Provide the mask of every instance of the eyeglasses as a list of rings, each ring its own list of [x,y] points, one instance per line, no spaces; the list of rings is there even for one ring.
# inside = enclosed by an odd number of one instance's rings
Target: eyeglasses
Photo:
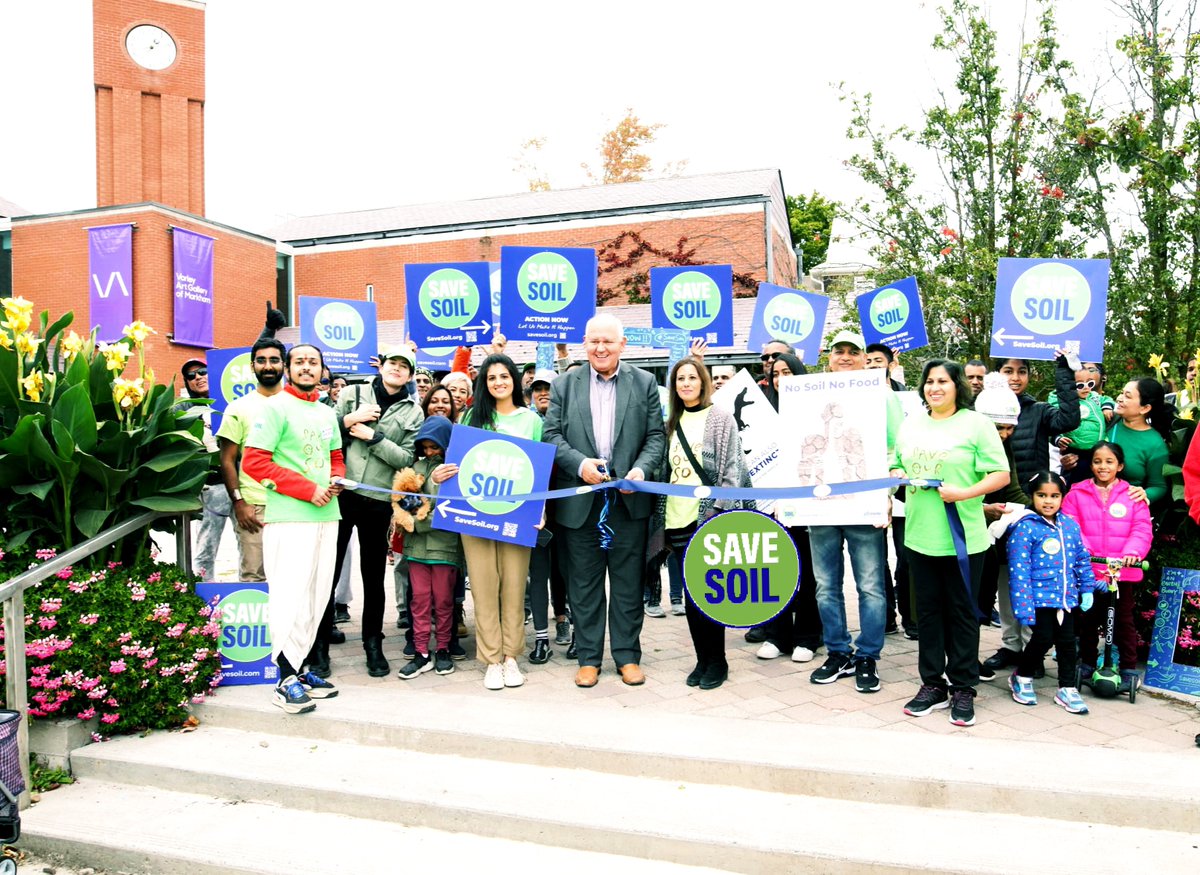
[[[254,363],[260,365],[282,365],[283,361],[281,357],[265,357],[259,356],[254,358]]]
[[[200,368],[185,374],[185,379],[190,381],[202,376],[207,376],[208,372],[207,368]]]
[[[1076,382],[1074,387],[1078,390],[1086,389],[1090,390],[1095,388],[1096,384],[1097,383],[1093,380],[1082,382]]]
[[[776,360],[782,353],[765,353],[760,356],[760,362],[765,363]]]

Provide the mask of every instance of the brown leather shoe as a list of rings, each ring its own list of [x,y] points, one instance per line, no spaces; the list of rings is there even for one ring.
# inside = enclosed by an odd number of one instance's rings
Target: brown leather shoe
[[[598,682],[599,668],[592,666],[581,666],[578,670],[575,679],[575,686],[583,688],[590,688],[596,686]]]
[[[619,671],[623,682],[627,685],[635,686],[645,683],[645,676],[639,665],[634,663],[630,663],[620,667]]]

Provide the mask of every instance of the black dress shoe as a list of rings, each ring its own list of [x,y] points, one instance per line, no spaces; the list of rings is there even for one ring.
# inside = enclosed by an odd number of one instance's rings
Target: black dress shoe
[[[728,677],[728,667],[727,663],[711,664],[705,669],[699,682],[700,689],[705,690],[710,690],[721,686]]]
[[[751,643],[760,643],[766,641],[768,634],[765,626],[760,626],[749,629],[744,636],[744,641]]]
[[[384,677],[390,674],[390,666],[383,653],[382,648],[383,635],[377,635],[363,640],[363,646],[366,656],[366,662],[368,669],[368,674],[373,677]]]
[[[697,687],[700,685],[706,666],[702,663],[697,663],[696,667],[693,670],[686,678],[686,684],[690,687]]]
[[[307,663],[309,672],[323,679],[331,676],[331,669],[329,655],[328,642],[317,640],[314,644],[305,661]]]
[[[346,640],[346,634],[335,626],[331,631],[329,637],[329,643],[336,644],[344,644]]]
[[[544,639],[536,639],[534,648],[529,655],[529,662],[533,664],[545,664],[549,660],[551,653],[548,640]]]
[[[1006,648],[1000,648],[994,655],[983,661],[983,665],[995,671],[1010,667],[1015,667],[1017,663],[1019,654]]]
[[[566,653],[566,658],[573,660],[578,658],[576,641],[574,634],[572,634],[571,641]]]

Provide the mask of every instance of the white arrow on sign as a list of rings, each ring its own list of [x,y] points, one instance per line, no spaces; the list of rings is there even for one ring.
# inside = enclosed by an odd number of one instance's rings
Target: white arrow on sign
[[[454,513],[462,516],[471,517],[477,517],[477,512],[470,510],[458,508],[451,505],[449,501],[445,501],[438,504],[436,510],[444,518],[450,513]]]
[[[477,325],[467,325],[461,326],[460,330],[474,330],[485,331],[487,328],[492,327],[492,323],[485,321]]]
[[[997,343],[998,345],[1003,346],[1005,338],[1012,340],[1032,340],[1034,336],[1012,335],[1004,335],[1004,326],[1003,326],[994,333],[993,338]]]

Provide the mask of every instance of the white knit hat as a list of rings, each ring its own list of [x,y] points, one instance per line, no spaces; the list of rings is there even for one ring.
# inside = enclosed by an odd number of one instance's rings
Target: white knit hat
[[[976,396],[974,409],[987,417],[997,424],[1016,425],[1020,414],[1020,406],[1017,397],[1009,387],[1006,377],[1002,374],[994,372],[984,376],[984,389]]]

